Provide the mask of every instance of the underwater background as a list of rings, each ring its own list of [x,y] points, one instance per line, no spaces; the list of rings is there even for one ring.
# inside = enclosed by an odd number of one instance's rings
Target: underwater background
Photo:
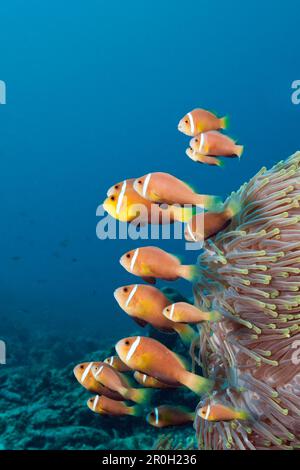
[[[292,102],[292,81],[299,79],[300,62],[298,29],[300,6],[296,1],[258,1],[247,2],[159,1],[57,1],[11,0],[0,5],[1,80],[6,82],[7,103],[0,106],[1,139],[0,144],[0,207],[2,216],[0,255],[0,337],[7,345],[7,365],[0,365],[0,448],[107,448],[110,441],[110,448],[152,448],[158,433],[141,421],[122,420],[103,422],[85,407],[86,395],[72,376],[72,368],[76,363],[111,353],[116,340],[141,330],[119,309],[112,294],[115,288],[135,281],[119,265],[120,255],[141,243],[130,240],[99,240],[96,235],[96,210],[105,198],[106,190],[114,183],[152,171],[167,171],[198,188],[200,192],[225,196],[246,181],[263,166],[269,167],[299,149],[299,128],[300,106]],[[198,166],[184,155],[188,140],[177,131],[177,122],[187,111],[199,106],[230,116],[229,134],[246,146],[241,161],[227,159],[225,168]],[[162,240],[154,243],[170,252],[183,255],[188,262],[196,261],[197,252],[184,252],[184,240]],[[192,295],[188,283],[177,282],[171,285],[187,295]]]

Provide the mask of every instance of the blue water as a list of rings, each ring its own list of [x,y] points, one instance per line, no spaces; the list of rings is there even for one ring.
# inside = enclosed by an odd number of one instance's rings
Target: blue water
[[[269,166],[299,149],[300,106],[291,103],[291,82],[300,78],[299,29],[300,4],[296,1],[187,1],[88,1],[11,0],[0,5],[1,77],[7,84],[7,104],[0,106],[0,197],[1,223],[0,268],[1,312],[36,332],[54,331],[73,336],[75,341],[78,334],[117,338],[132,331],[133,324],[116,305],[111,292],[121,284],[135,282],[118,264],[120,254],[138,245],[133,241],[98,240],[95,233],[97,206],[103,201],[107,188],[126,177],[138,176],[151,171],[167,171],[196,186],[200,192],[225,195],[238,187],[264,165]],[[225,169],[196,165],[184,155],[189,139],[177,131],[178,120],[188,111],[198,105],[231,116],[231,134],[246,146],[241,161],[228,161]],[[174,253],[184,254],[184,242],[163,241],[160,246]],[[196,253],[187,253],[186,260],[193,261]]]

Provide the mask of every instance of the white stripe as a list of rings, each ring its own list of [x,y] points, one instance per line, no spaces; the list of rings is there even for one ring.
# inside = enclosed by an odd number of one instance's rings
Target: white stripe
[[[136,339],[129,350],[127,355],[126,357],[126,361],[129,361],[135,352],[140,342],[141,338],[142,337],[137,337]]]
[[[99,395],[97,395],[94,400],[93,407],[93,411],[97,410],[96,409],[96,407],[98,403],[99,399]]]
[[[204,149],[205,140],[205,136],[204,133],[201,133],[200,137],[199,152],[200,153],[202,153]]]
[[[155,424],[158,424],[159,422],[159,412],[157,406],[155,409],[154,407],[155,417]]]
[[[175,304],[172,304],[171,308],[170,317],[171,321],[173,318],[175,308]]]
[[[112,356],[110,359],[109,363],[112,367],[114,361],[114,357]]]
[[[193,136],[195,129],[193,117],[191,113],[188,113],[187,116],[189,117],[191,129],[191,133]]]
[[[147,378],[147,376],[145,373],[143,376],[143,383],[145,383]]]
[[[122,204],[126,189],[126,184],[127,186],[126,179],[123,183],[121,191],[119,195],[117,204],[116,213],[118,214],[120,211]]]
[[[102,365],[94,376],[95,377],[96,377],[100,374],[104,367],[103,365]]]
[[[207,411],[204,419],[207,420],[208,420],[210,413],[211,409],[211,405],[209,404],[207,408]]]
[[[131,261],[130,268],[131,272],[133,272],[134,267],[139,251],[139,249],[136,249],[133,256]]]
[[[85,380],[90,371],[93,364],[93,362],[91,362],[86,368],[83,374],[81,379],[81,383],[83,383]]]
[[[150,173],[146,176],[143,186],[143,193],[142,193],[144,198],[146,198],[147,190],[151,176],[151,173]]]
[[[131,291],[128,297],[126,302],[125,307],[128,307],[129,304],[136,292],[138,287],[138,284],[136,284]]]
[[[195,243],[197,241],[193,233],[189,224],[188,222],[187,227],[187,229],[189,234],[193,241],[194,239]]]

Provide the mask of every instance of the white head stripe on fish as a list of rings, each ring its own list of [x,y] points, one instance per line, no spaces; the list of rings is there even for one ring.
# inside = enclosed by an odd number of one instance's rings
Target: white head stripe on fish
[[[112,356],[110,359],[109,363],[112,367],[114,361],[114,357]]]
[[[150,173],[146,176],[143,186],[143,197],[146,197],[147,191],[148,186],[150,181],[151,175],[151,173]]]
[[[142,337],[138,336],[130,348],[126,357],[126,361],[129,361],[135,352],[140,342],[141,338]]]
[[[100,374],[104,367],[103,364],[99,369],[95,375],[96,378],[99,374]]]
[[[90,371],[93,364],[93,362],[91,362],[86,368],[81,378],[81,382],[82,384],[85,380]]]
[[[205,140],[205,136],[204,133],[201,133],[200,137],[199,152],[200,153],[202,153],[204,149]]]
[[[125,181],[123,183],[120,194],[119,195],[116,210],[117,215],[120,211],[122,204],[126,189],[127,184],[125,179]]]
[[[187,229],[189,234],[193,241],[194,239],[195,243],[197,241],[192,231],[189,222],[187,225]]]
[[[99,395],[97,395],[94,400],[93,407],[93,411],[95,411],[97,406],[97,404],[99,400]]]
[[[147,378],[147,376],[145,373],[143,376],[143,383],[145,383]]]
[[[207,408],[207,411],[204,419],[207,420],[209,417],[211,409],[211,405],[209,404]]]
[[[175,308],[175,304],[172,304],[170,314],[170,318],[172,321],[173,317]]]
[[[129,304],[136,292],[138,287],[138,284],[136,284],[132,289],[128,297],[126,302],[125,307],[128,307]]]
[[[155,418],[155,424],[158,424],[159,422],[159,412],[157,407],[154,408]]]
[[[134,267],[139,251],[139,249],[136,249],[134,252],[134,254],[131,261],[130,268],[131,272],[133,272]]]
[[[191,113],[190,112],[186,115],[189,117],[191,129],[191,133],[194,134],[195,129],[193,117]]]

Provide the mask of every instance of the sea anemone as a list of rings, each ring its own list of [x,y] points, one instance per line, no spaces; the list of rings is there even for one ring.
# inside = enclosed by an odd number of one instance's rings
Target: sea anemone
[[[300,446],[300,242],[300,151],[285,161],[281,161],[269,170],[263,168],[237,191],[236,196],[240,199],[241,210],[226,228],[205,242],[199,261],[201,272],[199,280],[194,287],[195,304],[200,307],[217,309],[223,316],[223,321],[206,323],[199,328],[199,354],[194,359],[202,366],[204,376],[217,379],[213,396],[203,398],[198,407],[210,404],[216,401],[232,407],[247,410],[252,418],[246,421],[216,422],[204,420],[198,414],[195,423],[199,449],[294,449]]]

